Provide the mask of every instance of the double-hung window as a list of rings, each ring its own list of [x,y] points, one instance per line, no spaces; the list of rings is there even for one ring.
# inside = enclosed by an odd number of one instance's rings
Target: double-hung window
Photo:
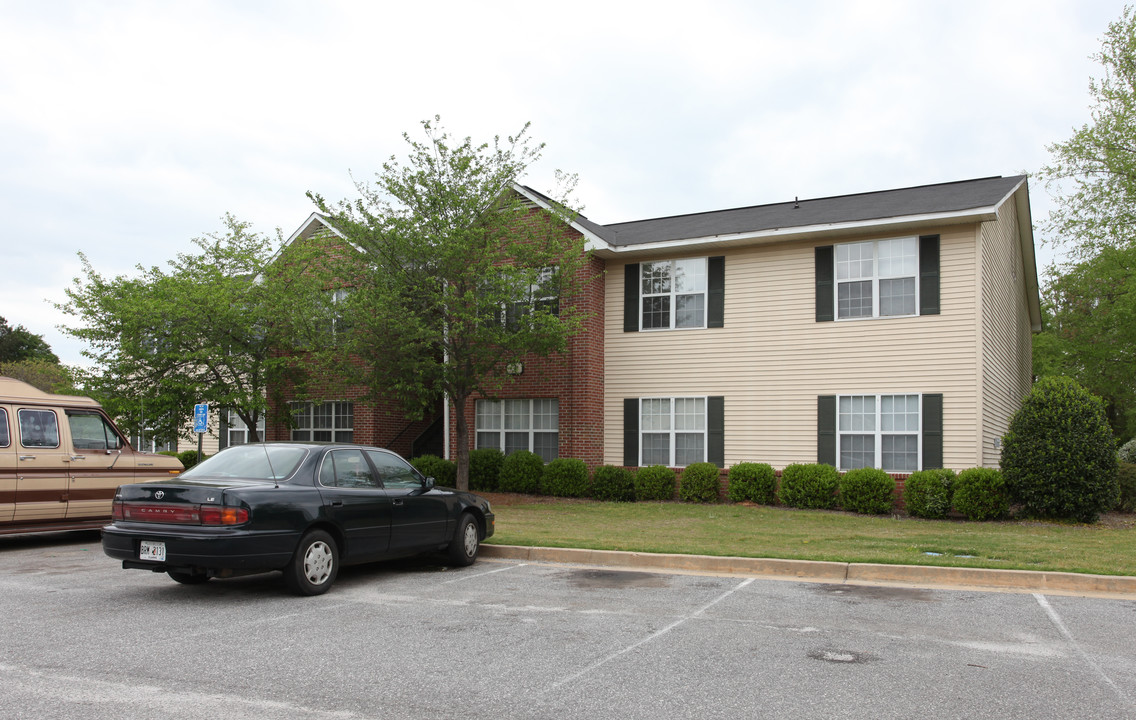
[[[914,315],[918,312],[919,242],[917,237],[902,238],[841,244],[835,246],[836,304],[837,319]]]
[[[226,416],[225,426],[227,435],[227,446],[231,446],[245,444],[250,441],[250,433],[249,428],[239,416],[235,410],[229,410]],[[265,426],[264,415],[261,414],[257,426],[257,437],[262,441],[264,440]]]
[[[859,395],[837,396],[838,463],[840,471],[866,467],[874,467],[893,472],[911,472],[920,469],[921,405],[920,395]]]
[[[291,432],[291,439],[295,441],[353,442],[353,402],[332,402],[317,404],[306,402],[292,402],[291,406],[295,425]]]
[[[523,288],[521,293],[522,299],[507,304],[505,308],[505,322],[507,327],[517,327],[522,319],[534,312],[543,312],[554,316],[559,314],[559,289],[557,281],[557,267],[544,267],[535,271],[535,276],[530,284]]]
[[[707,399],[703,397],[684,398],[645,398],[640,401],[640,430],[641,466],[660,465],[671,467],[684,467],[694,463],[706,461],[707,435]]]
[[[495,448],[503,451],[506,455],[518,450],[526,450],[537,453],[546,463],[558,457],[558,399],[534,399],[482,400],[476,401],[476,445],[478,449]]]
[[[707,286],[707,258],[690,258],[690,259],[644,262],[640,264],[641,326],[643,330],[661,329],[706,328]]]

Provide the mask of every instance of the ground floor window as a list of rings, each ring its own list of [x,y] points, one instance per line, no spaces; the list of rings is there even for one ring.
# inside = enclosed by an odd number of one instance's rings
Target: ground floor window
[[[240,418],[236,411],[231,410],[226,413],[224,428],[226,435],[227,446],[246,444],[252,440],[249,426]],[[265,425],[264,414],[260,415],[256,429],[259,440],[263,441],[265,437]]]
[[[558,399],[541,399],[476,400],[476,445],[477,449],[496,448],[507,454],[519,450],[528,450],[537,454],[546,462],[558,458]]]
[[[148,428],[144,435],[135,435],[131,437],[131,445],[137,450],[144,452],[168,452],[177,451],[177,443],[176,439],[170,440],[164,440],[154,437]]]
[[[290,402],[294,423],[290,439],[297,441],[343,442],[348,443],[353,442],[353,402],[329,402],[318,404],[307,402]]]
[[[911,472],[920,469],[921,405],[920,394],[899,395],[859,395],[837,396],[838,470],[849,470],[864,467],[877,467],[890,472]]]
[[[706,461],[707,435],[707,397],[690,397],[686,398],[645,398],[640,401],[640,443],[641,453],[640,466],[661,465],[669,467],[684,467],[694,463]]]

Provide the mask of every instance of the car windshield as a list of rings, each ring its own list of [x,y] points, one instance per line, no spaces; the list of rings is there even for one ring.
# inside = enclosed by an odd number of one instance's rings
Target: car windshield
[[[305,448],[290,446],[256,445],[241,445],[228,448],[211,457],[181,474],[182,478],[228,477],[270,480],[281,480],[291,475],[299,465],[308,452]]]

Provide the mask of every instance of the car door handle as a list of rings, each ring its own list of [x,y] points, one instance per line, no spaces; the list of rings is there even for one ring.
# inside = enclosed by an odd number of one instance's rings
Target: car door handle
[[[395,506],[403,506],[405,502],[401,499],[394,499],[391,503]]]
[[[75,461],[86,460],[85,456],[79,455],[74,455],[70,456],[70,461]]]
[[[330,504],[334,507],[340,507],[344,504],[342,500],[333,500]]]
[[[36,455],[22,455],[18,457],[21,460],[32,460],[36,459]]]

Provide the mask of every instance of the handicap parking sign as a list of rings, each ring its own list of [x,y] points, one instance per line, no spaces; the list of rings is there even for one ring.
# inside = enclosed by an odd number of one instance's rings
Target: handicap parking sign
[[[203,433],[207,431],[208,410],[208,404],[196,404],[194,407],[194,432],[199,433]]]

